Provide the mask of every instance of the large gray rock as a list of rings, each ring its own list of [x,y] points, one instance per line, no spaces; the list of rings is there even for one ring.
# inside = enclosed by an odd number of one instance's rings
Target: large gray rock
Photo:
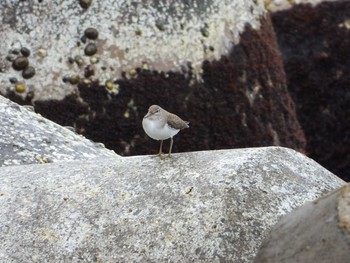
[[[98,157],[105,157],[118,156],[112,151],[107,149],[101,144],[95,143],[77,134],[66,128],[60,126],[46,119],[32,111],[30,107],[22,107],[1,96],[0,97],[0,166],[53,162],[68,160],[86,160]]]
[[[347,185],[299,208],[282,218],[278,224],[274,226],[270,234],[261,247],[254,261],[256,263],[293,263],[297,262],[308,263],[343,263],[350,261],[350,184]]]
[[[307,201],[313,200],[326,192],[341,186],[344,182],[304,155],[285,148],[272,147],[173,154],[174,158],[162,160],[153,156],[142,156],[118,158],[101,158],[90,161],[80,161],[39,165],[0,167],[0,262],[209,262],[251,262],[259,246],[271,227],[284,215]]]
[[[260,19],[265,13],[263,1],[243,0],[230,1],[212,0],[205,1],[199,0],[167,1],[152,0],[148,1],[134,0],[106,0],[102,1],[92,0],[89,8],[83,9],[77,0],[26,1],[14,0],[0,1],[0,16],[2,20],[0,50],[0,70],[4,72],[0,76],[0,92],[4,93],[8,90],[13,90],[14,85],[9,82],[9,78],[15,77],[26,85],[26,92],[35,91],[35,99],[43,100],[55,98],[60,100],[66,95],[73,92],[75,86],[61,82],[64,76],[77,74],[83,77],[85,67],[90,64],[90,58],[86,56],[84,50],[88,43],[96,44],[98,50],[96,55],[99,59],[98,63],[92,65],[95,71],[94,78],[100,80],[102,84],[109,79],[120,79],[123,71],[132,78],[134,74],[127,74],[138,67],[161,71],[169,71],[180,72],[190,64],[199,78],[203,61],[218,59],[223,55],[228,55],[234,43],[237,43],[247,23],[257,30],[260,26]],[[30,79],[22,79],[21,73],[12,69],[11,63],[5,59],[8,54],[23,47],[28,48],[32,52],[28,63],[36,69],[36,75]],[[88,27],[96,28],[99,32],[97,40],[79,41]],[[78,65],[69,63],[67,58],[81,55],[83,62]]]

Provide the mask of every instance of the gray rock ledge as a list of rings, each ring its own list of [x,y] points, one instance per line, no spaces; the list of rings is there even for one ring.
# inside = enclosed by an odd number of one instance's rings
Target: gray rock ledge
[[[197,152],[176,154],[172,158],[162,160],[153,156],[142,156],[118,158],[99,158],[94,160],[36,165],[9,166],[0,168],[0,262],[237,262],[251,262],[263,240],[273,225],[284,215],[300,205],[344,184],[341,180],[312,160],[290,149],[275,147]]]
[[[44,163],[71,160],[86,160],[98,157],[106,157],[119,156],[113,151],[109,150],[99,143],[95,143],[76,133],[66,128],[62,127],[34,112],[31,107],[21,106],[1,96],[0,97],[0,166],[4,166],[24,164]]]

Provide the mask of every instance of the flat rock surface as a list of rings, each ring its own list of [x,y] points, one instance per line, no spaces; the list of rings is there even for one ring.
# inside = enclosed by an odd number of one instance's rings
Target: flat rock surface
[[[98,157],[105,157],[118,156],[112,151],[107,149],[101,144],[95,143],[73,132],[69,129],[60,126],[52,122],[33,112],[32,107],[24,107],[12,102],[4,97],[0,96],[0,166],[54,162],[66,160],[86,160]]]
[[[95,160],[35,165],[0,167],[0,223],[0,262],[160,262],[251,262],[268,231],[283,215],[306,202],[313,200],[326,192],[341,186],[344,182],[312,160],[288,148],[270,147],[232,150],[210,151],[175,154],[172,159],[162,159],[152,156],[142,156],[118,158],[100,158]]]

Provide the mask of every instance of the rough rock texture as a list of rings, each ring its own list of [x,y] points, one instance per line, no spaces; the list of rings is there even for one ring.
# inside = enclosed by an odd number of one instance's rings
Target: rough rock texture
[[[174,151],[183,151],[277,145],[285,146],[303,151],[305,144],[305,139],[297,119],[293,102],[288,94],[282,62],[278,50],[269,18],[262,20],[261,30],[255,30],[248,26],[241,36],[240,44],[236,45],[231,54],[216,61],[203,63],[203,83],[192,83],[190,76],[194,75],[190,70],[186,74],[171,72],[164,74],[140,69],[136,78],[118,80],[119,94],[111,94],[99,85],[79,85],[79,97],[73,94],[62,101],[36,101],[34,105],[36,110],[46,117],[58,123],[76,127],[78,132],[95,141],[103,142],[107,147],[123,155],[148,154],[156,151],[159,143],[148,138],[142,129],[141,122],[150,105],[156,103],[190,121],[191,128],[177,136],[174,146]],[[17,100],[12,95],[10,99]],[[76,110],[72,110],[75,104]]]
[[[3,17],[3,30],[5,34],[0,50],[4,63],[4,72],[0,76],[0,89],[5,91],[7,97],[22,104],[33,104],[36,111],[59,124],[75,127],[79,133],[92,140],[102,142],[109,148],[123,155],[152,153],[152,149],[158,147],[157,143],[147,138],[141,127],[142,118],[151,104],[157,104],[188,119],[193,126],[174,143],[174,151],[185,151],[275,145],[284,146],[303,151],[305,146],[305,139],[297,119],[293,103],[287,91],[283,67],[269,17],[265,17],[266,12],[262,1],[223,1],[219,0],[195,1],[137,1],[93,1],[90,7],[83,11],[76,1],[9,1],[1,2]],[[26,82],[27,88],[22,94],[13,90],[16,85],[9,82],[20,73],[11,69],[10,62],[5,61],[5,56],[21,45],[33,49],[44,44],[47,54],[40,48],[29,57],[29,63],[37,68],[35,76]],[[85,46],[92,43],[97,44],[99,61],[96,65],[83,52]],[[95,27],[99,32],[97,40],[80,39],[86,27]],[[56,100],[68,91],[74,91],[63,100]],[[79,67],[75,55],[80,55],[83,61]],[[109,85],[104,84],[110,78]],[[69,83],[78,83],[77,87]]]
[[[274,13],[272,17],[282,55],[289,84],[288,88],[297,106],[298,117],[307,138],[307,151],[311,157],[346,181],[350,181],[350,68],[350,1],[340,1],[329,3],[325,2],[313,7],[309,5],[299,5],[288,11]]]
[[[159,71],[180,71],[190,63],[197,73],[194,79],[200,78],[201,65],[203,61],[217,59],[230,52],[234,42],[238,43],[239,35],[247,24],[259,29],[260,18],[265,12],[263,1],[244,0],[232,1],[210,0],[177,1],[141,0],[116,0],[93,1],[88,9],[82,9],[77,0],[26,1],[18,0],[1,0],[0,11],[2,41],[0,43],[0,64],[5,74],[0,74],[0,91],[5,92],[14,88],[9,79],[14,76],[27,85],[26,93],[34,91],[34,99],[46,100],[51,98],[62,99],[74,90],[75,86],[61,82],[64,76],[78,74],[83,78],[85,69],[89,66],[95,70],[91,79],[99,80],[103,86],[106,80],[120,78],[124,72],[129,77],[133,77],[135,68],[142,67]],[[23,80],[21,73],[11,68],[11,62],[4,59],[10,54],[23,47],[28,48],[32,54],[29,58],[29,62],[36,70],[35,76],[28,80]],[[89,45],[96,46],[98,62],[92,62],[91,57],[85,55],[84,48]],[[91,27],[96,28],[99,34],[96,40],[85,38],[84,31]],[[81,56],[79,65],[68,61],[76,56]]]
[[[86,160],[98,157],[106,157],[117,156],[113,151],[105,149],[103,145],[92,142],[66,128],[60,126],[52,122],[33,112],[32,108],[20,106],[1,96],[0,97],[0,166],[40,163],[54,162],[66,160]]]
[[[293,263],[297,262],[310,263],[319,262],[317,263],[349,262],[350,254],[349,246],[350,242],[350,183],[337,190],[299,208],[282,218],[272,230],[270,235],[264,242],[260,249],[254,262],[259,263]]]
[[[5,167],[0,168],[0,240],[0,262],[18,261],[55,262],[203,262],[251,262],[266,233],[282,216],[307,201],[311,201],[328,191],[337,188],[344,182],[304,155],[285,148],[272,147],[175,154],[171,160],[150,156],[98,159],[91,161]]]

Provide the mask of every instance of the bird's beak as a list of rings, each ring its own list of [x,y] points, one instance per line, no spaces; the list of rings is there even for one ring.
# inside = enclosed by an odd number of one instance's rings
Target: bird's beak
[[[144,117],[144,118],[148,118],[151,114],[149,111]]]

